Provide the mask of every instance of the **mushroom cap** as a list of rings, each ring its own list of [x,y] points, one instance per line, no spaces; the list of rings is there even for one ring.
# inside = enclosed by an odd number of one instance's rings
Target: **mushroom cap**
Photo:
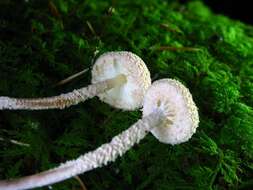
[[[144,95],[151,84],[150,72],[141,58],[134,54],[130,52],[124,51],[118,51],[114,52],[109,52],[101,55],[96,61],[93,67],[92,72],[92,84],[99,82],[115,77],[120,74],[125,74],[127,82],[121,86],[117,86],[105,92],[98,95],[101,101],[105,102],[111,105],[111,106],[125,110],[133,110],[142,107]]]
[[[161,123],[161,126],[154,127],[151,131],[154,136],[161,142],[171,144],[179,144],[188,141],[195,132],[199,122],[199,117],[197,108],[188,89],[184,85],[178,81],[171,79],[162,79],[154,82],[148,90],[146,94],[144,99],[143,116],[146,116],[158,109],[161,109],[166,119]]]

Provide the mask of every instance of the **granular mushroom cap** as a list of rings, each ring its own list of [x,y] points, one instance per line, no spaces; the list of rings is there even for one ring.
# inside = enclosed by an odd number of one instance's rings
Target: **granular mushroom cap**
[[[136,55],[130,52],[124,51],[120,51],[116,52],[109,52],[101,55],[96,61],[93,67],[92,72],[92,84],[99,82],[115,77],[120,74],[123,74],[126,78],[126,83],[122,85],[117,86],[112,89],[98,95],[101,101],[103,101],[117,108],[128,110],[133,110],[142,107],[143,103],[143,99],[147,89],[148,89],[151,84],[151,80],[149,71],[142,59]]]
[[[148,90],[146,95],[144,99],[143,116],[146,116],[151,113],[156,109],[161,109],[164,113],[166,118],[161,125],[163,126],[156,127],[151,130],[152,134],[161,142],[170,144],[174,145],[188,141],[195,132],[199,122],[199,117],[197,108],[188,89],[182,84],[178,81],[171,79],[163,79],[155,82],[152,85]]]

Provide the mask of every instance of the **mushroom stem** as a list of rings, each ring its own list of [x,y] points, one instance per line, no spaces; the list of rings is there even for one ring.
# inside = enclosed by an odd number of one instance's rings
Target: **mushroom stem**
[[[77,175],[108,164],[110,162],[115,161],[117,157],[121,156],[133,146],[146,136],[149,131],[160,124],[164,119],[162,111],[156,110],[147,116],[142,118],[133,125],[128,129],[124,131],[120,134],[113,138],[110,143],[104,144],[95,150],[82,155],[75,160],[69,161],[63,164],[56,168],[43,172],[33,175],[25,177],[19,179],[9,180],[0,181],[0,190],[14,190],[29,189],[39,187],[56,183],[67,179]]]
[[[0,97],[0,110],[6,109],[13,110],[11,109],[19,110],[23,109],[26,110],[30,110],[53,109],[62,109],[66,107],[68,107],[72,105],[75,105],[86,100],[86,99],[91,98],[99,94],[109,90],[117,86],[121,86],[127,82],[126,77],[125,75],[121,74],[120,74],[115,77],[110,79],[105,80],[101,82],[96,83],[83,88],[78,89],[68,93],[62,94],[58,96],[49,97],[41,98],[20,98]]]

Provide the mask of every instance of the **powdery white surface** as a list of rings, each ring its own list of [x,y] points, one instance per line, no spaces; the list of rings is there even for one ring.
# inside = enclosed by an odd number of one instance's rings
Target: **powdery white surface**
[[[197,108],[188,89],[178,81],[170,79],[163,79],[153,83],[151,87],[148,90],[144,100],[143,115],[144,117],[152,113],[155,109],[159,108],[164,111],[165,116],[166,115],[167,119],[161,124],[162,126],[152,129],[152,133],[160,142],[167,143],[172,145],[182,143],[188,141],[195,132],[199,122],[199,118]]]
[[[98,93],[103,92],[111,88],[112,87],[108,86],[108,82],[106,81],[102,81],[102,82],[91,85],[87,85],[89,86],[83,88],[77,89],[71,92],[62,94],[57,96],[40,98],[14,98],[2,96],[0,96],[0,110],[6,109],[11,110],[18,110],[22,109],[27,110],[32,110],[53,109],[63,109],[70,106],[75,105],[86,100],[86,99],[91,98],[98,94]]]
[[[11,101],[12,100],[8,97],[0,97],[0,110],[5,109],[11,109],[15,106],[15,102]]]
[[[162,112],[156,111],[146,117],[145,117],[137,122],[128,129],[113,138],[110,143],[104,144],[97,149],[93,151],[87,153],[81,156],[75,160],[69,161],[63,164],[56,168],[37,174],[10,181],[0,181],[0,190],[16,190],[27,189],[44,186],[58,182],[99,167],[106,165],[110,162],[115,161],[116,158],[123,155],[127,151],[131,148],[134,144],[139,143],[140,140],[144,138],[151,128],[156,127],[161,121],[162,116]]]
[[[147,89],[151,84],[151,80],[149,71],[146,66],[142,59],[136,55],[130,52],[124,51],[120,51],[116,52],[112,52],[106,53],[100,56],[96,61],[93,67],[92,74],[92,82],[93,84],[104,80],[112,78],[120,74],[124,74],[127,78],[127,83],[121,86],[119,86],[98,95],[101,100],[117,108],[128,110],[133,110],[142,107],[143,103],[143,99]]]

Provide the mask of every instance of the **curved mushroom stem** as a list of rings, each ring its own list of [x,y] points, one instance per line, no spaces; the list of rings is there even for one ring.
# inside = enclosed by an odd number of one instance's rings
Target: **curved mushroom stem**
[[[87,153],[81,156],[75,160],[69,161],[63,164],[56,168],[43,172],[33,175],[25,177],[19,179],[9,180],[0,181],[0,190],[14,190],[29,189],[43,186],[59,182],[77,175],[108,164],[110,162],[115,161],[117,157],[121,156],[127,151],[135,144],[145,137],[148,132],[153,128],[159,125],[163,120],[163,114],[161,110],[157,110],[137,122],[128,129],[123,132],[112,139],[110,143],[104,144],[97,149],[93,151]]]
[[[86,100],[86,99],[91,98],[99,94],[118,86],[122,85],[126,83],[126,76],[122,74],[120,74],[115,77],[101,82],[96,83],[80,89],[74,90],[74,91],[57,96],[42,98],[30,98],[32,99],[26,98],[20,98],[0,97],[0,110],[6,109],[11,110],[22,110],[20,109],[26,110],[30,110],[53,109],[62,109],[69,106],[78,104],[79,103]]]

